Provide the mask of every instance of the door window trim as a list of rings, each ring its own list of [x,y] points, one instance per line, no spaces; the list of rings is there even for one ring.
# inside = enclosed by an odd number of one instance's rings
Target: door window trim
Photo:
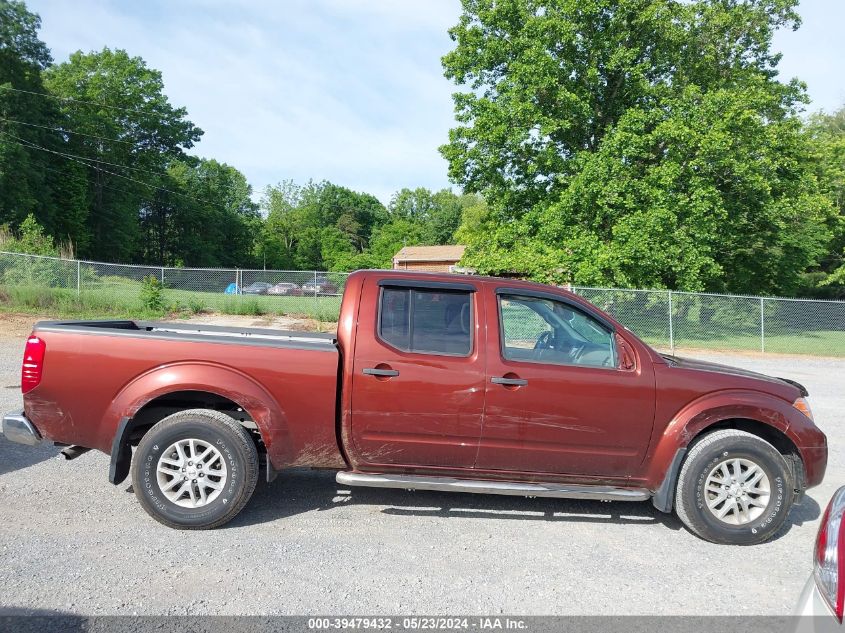
[[[407,289],[423,289],[451,291],[459,291],[473,293],[478,289],[473,285],[468,283],[454,282],[447,282],[431,280],[406,279],[396,278],[385,278],[378,281],[379,287],[393,287]]]
[[[406,354],[430,355],[457,358],[468,358],[474,356],[476,343],[475,312],[475,296],[476,288],[469,284],[441,282],[406,282],[398,280],[380,280],[375,332],[377,340],[391,349]],[[464,293],[468,295],[470,306],[470,346],[467,353],[457,353],[438,351],[417,350],[411,349],[413,341],[413,319],[414,305],[413,294],[415,290]],[[384,293],[385,289],[392,289],[405,290],[409,292],[408,307],[408,343],[409,349],[404,349],[384,339],[381,334],[381,322]]]
[[[622,371],[618,368],[619,356],[616,341],[617,329],[612,323],[591,311],[586,310],[578,303],[563,296],[548,292],[498,287],[495,291],[499,326],[498,330],[500,342],[499,349],[501,360],[507,363],[526,363],[583,369],[591,369],[617,371]],[[550,360],[520,359],[508,358],[505,353],[506,343],[504,327],[504,319],[502,311],[502,296],[525,297],[543,299],[562,303],[588,317],[592,318],[608,329],[609,333],[613,364],[609,366],[588,365],[584,364],[561,362]]]
[[[602,315],[586,308],[578,302],[571,299],[565,296],[549,292],[511,287],[498,287],[494,290],[497,297],[504,294],[530,297],[555,301],[565,304],[596,320],[613,333],[617,333],[617,327]]]

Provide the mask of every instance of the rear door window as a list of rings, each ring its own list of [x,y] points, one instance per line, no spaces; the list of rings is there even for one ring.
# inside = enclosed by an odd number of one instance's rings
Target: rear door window
[[[410,352],[465,356],[470,354],[472,347],[473,306],[470,292],[449,290],[412,288],[400,288],[384,287],[381,292],[378,329],[379,336],[383,341],[400,350]]]

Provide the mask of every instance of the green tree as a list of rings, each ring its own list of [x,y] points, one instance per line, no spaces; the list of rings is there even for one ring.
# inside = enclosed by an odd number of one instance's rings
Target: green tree
[[[801,272],[817,263],[829,239],[830,204],[815,183],[811,144],[797,115],[805,96],[801,83],[777,81],[778,55],[771,52],[771,34],[779,27],[798,27],[794,0],[750,0],[743,2],[641,0],[541,1],[531,0],[464,0],[460,23],[449,32],[457,46],[442,59],[447,76],[466,89],[454,95],[458,125],[441,151],[449,162],[450,176],[469,192],[482,192],[490,203],[483,239],[473,239],[466,262],[484,272],[516,271],[547,281],[751,292],[791,292],[799,285]]]
[[[66,198],[67,190],[56,192],[53,187],[58,183],[69,183],[74,174],[57,173],[58,162],[53,154],[35,147],[51,150],[61,149],[64,140],[53,130],[62,123],[55,101],[43,96],[42,72],[50,66],[52,59],[47,46],[39,39],[40,17],[28,11],[24,3],[13,0],[0,0],[0,222],[18,226],[31,212],[49,230],[67,238],[67,234],[62,232],[62,222],[77,215],[79,199],[72,195]]]
[[[460,224],[465,201],[462,197],[457,195],[447,188],[434,193],[425,188],[420,187],[413,190],[406,188],[399,191],[392,197],[388,208],[391,218],[403,218],[419,224],[423,226],[422,239],[424,243],[434,245],[451,243],[454,234]]]
[[[60,255],[60,250],[55,243],[52,237],[48,235],[32,213],[24,219],[15,235],[6,229],[0,230],[0,249],[7,251],[35,255],[56,257]]]
[[[372,195],[361,193],[324,181],[318,183],[310,182],[303,187],[286,182],[266,190],[261,204],[268,216],[261,238],[261,247],[266,248],[268,262],[281,262],[284,268],[341,270],[347,268],[352,257],[365,251],[375,230],[387,221],[387,212],[382,204]]]
[[[260,206],[266,215],[256,247],[256,254],[269,268],[282,269],[293,269],[293,250],[301,229],[297,209],[301,196],[301,188],[292,181],[283,181],[277,185],[265,187]]]
[[[831,201],[836,211],[831,227],[834,236],[829,251],[821,263],[819,270],[808,273],[804,282],[810,291],[818,284],[820,288],[815,292],[823,297],[839,299],[845,297],[845,106],[831,114],[819,113],[811,117],[808,123],[808,129],[812,139],[816,158],[816,173],[822,189]]]
[[[44,74],[46,87],[61,100],[61,107],[68,129],[73,131],[68,140],[65,161],[85,170],[87,179],[90,205],[87,221],[88,234],[80,249],[85,256],[116,261],[130,261],[140,247],[139,212],[154,200],[156,188],[170,182],[165,172],[171,161],[184,157],[184,149],[191,148],[203,132],[187,119],[186,109],[172,106],[164,94],[161,73],[151,68],[139,57],[130,57],[125,51],[106,48],[101,51],[87,54],[80,52],[73,53],[68,61],[48,69]]]
[[[490,231],[488,226],[490,217],[488,206],[484,198],[476,194],[463,194],[461,198],[462,206],[460,222],[452,237],[453,243],[467,245],[483,239]]]
[[[148,255],[148,261],[188,266],[233,267],[247,266],[254,262],[254,244],[259,230],[258,207],[251,199],[252,190],[243,174],[233,167],[213,160],[175,160],[168,169],[168,182],[174,193],[164,193],[158,197],[163,217],[154,214],[149,219],[152,238],[146,242],[154,249]],[[162,246],[160,239],[166,240]]]
[[[415,245],[426,244],[424,224],[403,217],[397,217],[374,231],[369,248],[350,262],[349,269],[391,269],[393,257],[402,247]]]
[[[320,234],[320,242],[322,265],[326,270],[333,271],[346,271],[355,266],[356,256],[360,254],[355,248],[346,235],[336,226],[328,226],[323,229]]]

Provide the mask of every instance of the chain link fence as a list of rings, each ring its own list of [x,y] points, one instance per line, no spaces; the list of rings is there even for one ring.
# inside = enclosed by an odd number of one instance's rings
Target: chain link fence
[[[337,321],[342,295],[348,274],[316,271],[152,267],[69,260],[13,253],[0,252],[0,299],[11,305],[60,310],[65,306],[92,314],[143,313],[142,280],[154,276],[161,284],[166,309],[191,313],[214,312],[251,315],[282,314],[309,317],[325,322]],[[845,302],[662,291],[572,287],[574,292],[605,310],[646,341],[661,350],[732,350],[845,357]]]
[[[604,310],[657,349],[673,352],[680,350],[732,350],[845,357],[845,302],[683,292],[660,290],[633,290],[572,287],[573,291]]]
[[[168,310],[193,313],[214,312],[249,315],[282,314],[308,317],[329,322],[337,320],[342,296],[348,273],[246,269],[179,268],[127,265],[62,259],[14,253],[0,252],[0,292],[6,295],[7,302],[37,309],[70,307],[77,311],[96,313],[143,313],[142,286],[145,278],[153,277],[161,284],[163,303]]]

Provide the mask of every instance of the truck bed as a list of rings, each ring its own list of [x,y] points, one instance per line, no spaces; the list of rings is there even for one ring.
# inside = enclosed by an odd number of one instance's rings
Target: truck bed
[[[47,439],[111,453],[113,441],[124,419],[146,419],[145,407],[169,407],[168,398],[191,402],[191,408],[213,407],[195,394],[208,394],[238,405],[253,421],[261,432],[270,461],[276,469],[292,466],[344,467],[336,436],[339,351],[335,335],[261,328],[234,328],[198,324],[149,321],[43,321],[36,324],[33,333],[45,342],[46,353],[41,384],[26,396],[25,412]]]

